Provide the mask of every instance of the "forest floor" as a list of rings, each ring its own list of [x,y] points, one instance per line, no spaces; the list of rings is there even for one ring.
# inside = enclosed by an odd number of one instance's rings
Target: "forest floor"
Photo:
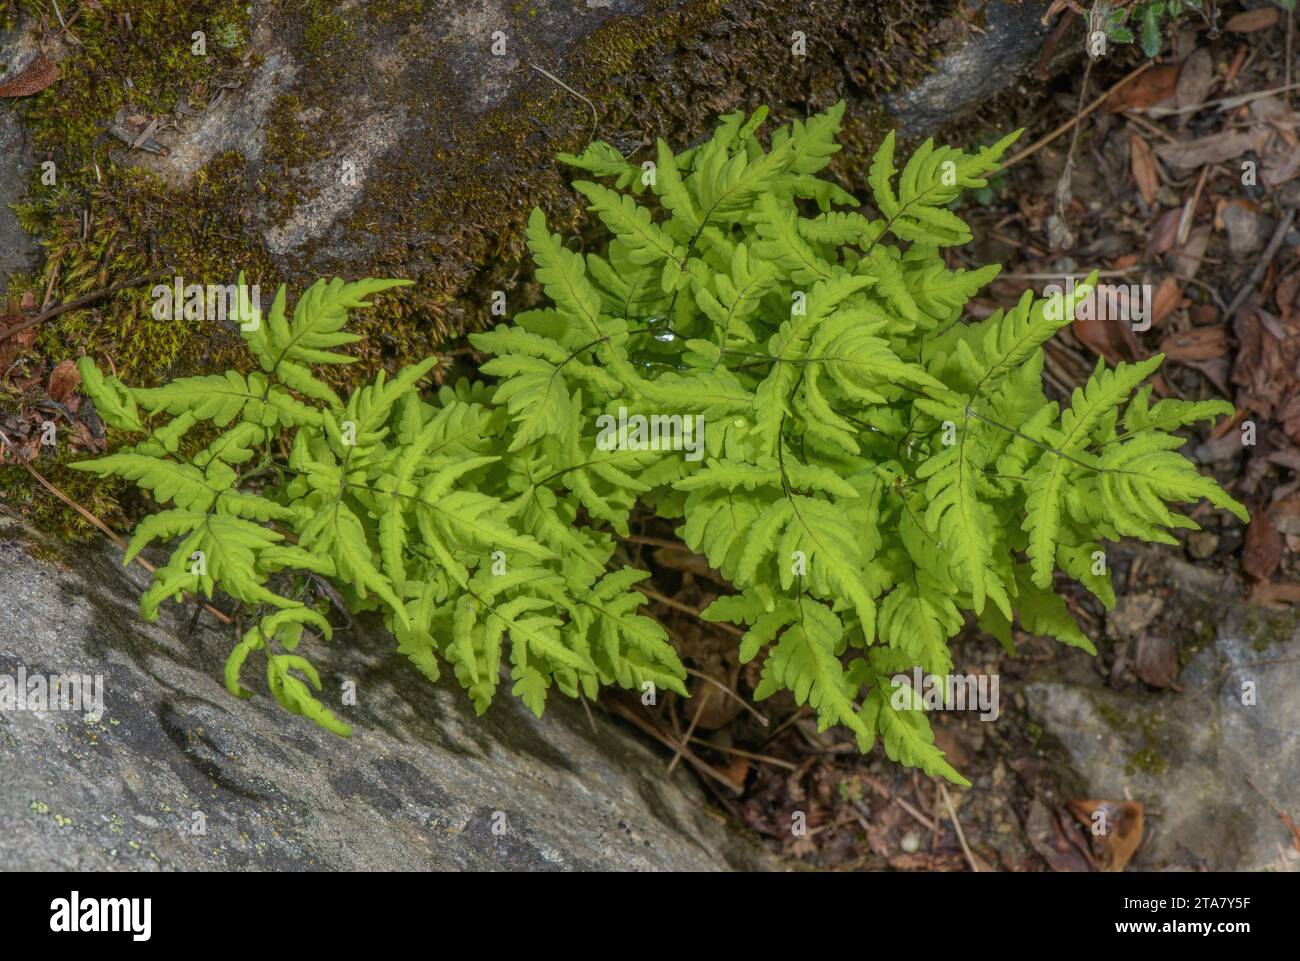
[[[1203,530],[1180,533],[1181,549],[1159,548],[1212,577],[1220,606],[1232,601],[1276,607],[1300,601],[1300,226],[1300,97],[1294,67],[1294,15],[1260,6],[1220,20],[1217,31],[1192,14],[1166,33],[1163,54],[1150,61],[1137,45],[1115,45],[1096,62],[1082,57],[1011,118],[1026,129],[1008,168],[962,210],[978,239],[952,253],[952,267],[1002,263],[1003,273],[974,305],[975,317],[1014,305],[1024,291],[1100,271],[1100,280],[1118,287],[1120,310],[1148,307],[1149,326],[1104,318],[1078,322],[1046,347],[1049,395],[1065,404],[1102,356],[1110,363],[1165,354],[1156,396],[1232,400],[1238,414],[1193,438],[1185,450],[1253,513],[1250,527],[1206,505],[1192,513]],[[812,711],[785,695],[748,707],[759,670],[737,664],[735,637],[694,616],[726,587],[703,561],[678,545],[669,526],[652,520],[634,539],[641,558],[656,574],[657,609],[701,676],[691,703],[671,698],[656,728],[612,702],[612,712],[634,721],[696,768],[722,807],[785,855],[820,868],[930,870],[1122,870],[1141,843],[1142,798],[1079,797],[1075,775],[1027,712],[1022,683],[1043,674],[1088,673],[1095,685],[1138,697],[1189,696],[1177,679],[1206,633],[1204,600],[1145,553],[1120,551],[1112,561],[1120,605],[1109,614],[1088,593],[1058,584],[1100,652],[1096,658],[1017,632],[1015,654],[972,628],[954,645],[955,671],[1000,676],[1002,723],[985,723],[971,711],[935,714],[936,740],[975,788],[962,790],[891,763],[877,750],[865,760],[841,732],[818,733]],[[1098,806],[1136,828],[1097,839],[1086,831]],[[1278,810],[1300,852],[1300,835],[1284,810]]]

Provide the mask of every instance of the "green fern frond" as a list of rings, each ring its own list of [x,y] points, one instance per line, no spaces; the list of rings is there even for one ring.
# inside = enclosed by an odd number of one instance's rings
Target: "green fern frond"
[[[171,551],[140,600],[147,619],[186,593],[229,595],[253,623],[227,660],[227,688],[242,698],[241,672],[250,656],[266,657],[268,690],[284,708],[343,735],[351,728],[323,703],[310,649],[332,636],[330,605],[379,613],[414,670],[435,681],[447,663],[480,714],[494,701],[507,663],[513,693],[539,715],[552,693],[595,699],[603,685],[686,694],[686,670],[665,629],[645,612],[644,572],[625,566],[618,539],[631,536],[638,509],[666,518],[736,593],[715,599],[702,616],[741,625],[740,661],[763,660],[755,698],[787,691],[827,725],[845,726],[865,752],[880,739],[889,758],[965,785],[935,744],[923,697],[895,675],[952,672],[952,639],[972,620],[1011,650],[1013,625],[1092,652],[1093,645],[1052,585],[1058,571],[1115,605],[1103,543],[1129,536],[1170,543],[1173,531],[1196,526],[1172,505],[1205,501],[1246,521],[1246,510],[1181,455],[1178,429],[1233,413],[1225,401],[1152,400],[1146,380],[1161,358],[1097,369],[1063,409],[1043,392],[1044,344],[1073,318],[1097,276],[1061,295],[1022,300],[977,322],[964,316],[968,302],[998,274],[997,266],[951,270],[940,248],[969,242],[972,232],[952,208],[964,190],[984,186],[1016,134],[971,153],[926,142],[899,169],[890,133],[866,171],[874,213],[827,177],[845,105],[764,133],[767,108],[723,116],[710,139],[679,153],[659,139],[652,159],[634,163],[602,141],[559,159],[589,174],[575,185],[610,237],[578,254],[533,211],[525,235],[545,302],[471,338],[488,381],[428,387],[433,358],[377,375],[342,397],[317,370],[350,362],[347,314],[400,281],[318,281],[290,309],[282,287],[264,315],[245,297],[236,311],[257,370],[182,378],[157,388],[129,388],[81,359],[84,393],[130,444],[78,468],[135,481],[164,508],[139,523],[127,560],[156,543]]]

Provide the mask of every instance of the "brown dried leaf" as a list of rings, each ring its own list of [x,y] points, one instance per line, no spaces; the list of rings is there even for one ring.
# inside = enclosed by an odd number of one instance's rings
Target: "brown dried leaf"
[[[1165,253],[1173,249],[1176,242],[1182,214],[1181,208],[1172,208],[1162,213],[1149,230],[1147,244],[1147,255],[1153,255]]]
[[[1173,311],[1177,308],[1182,298],[1182,290],[1176,279],[1171,276],[1167,276],[1156,289],[1153,296],[1151,323],[1158,324]]]
[[[1094,862],[1099,870],[1105,872],[1122,872],[1131,860],[1142,840],[1144,825],[1144,808],[1140,802],[1100,800],[1070,800],[1065,803],[1071,814],[1087,827]]]
[[[1185,170],[1193,170],[1206,165],[1233,160],[1254,148],[1254,141],[1248,132],[1239,130],[1228,130],[1217,134],[1164,144],[1156,148],[1157,155],[1164,162]]]
[[[1142,635],[1137,641],[1132,668],[1134,674],[1145,683],[1154,687],[1180,689],[1176,683],[1178,672],[1178,657],[1173,643],[1166,635]]]
[[[1112,365],[1125,361],[1135,360],[1140,355],[1140,350],[1129,323],[1118,319],[1098,318],[1095,311],[1086,318],[1076,318],[1071,329],[1077,339],[1094,353],[1105,358]]]
[[[12,363],[33,344],[36,332],[33,327],[12,336],[6,336],[6,332],[21,324],[25,319],[21,311],[16,311],[0,317],[0,378],[4,375]]]
[[[1233,16],[1225,23],[1225,31],[1232,33],[1250,33],[1270,28],[1277,24],[1280,14],[1278,9],[1270,7],[1262,7],[1257,9],[1243,12]]]
[[[0,85],[0,97],[19,97],[32,95],[40,92],[60,79],[61,73],[58,65],[43,54],[39,54],[31,63]]]
[[[1150,205],[1154,203],[1159,185],[1159,181],[1155,167],[1155,158],[1150,146],[1137,133],[1131,133],[1130,138],[1130,158],[1132,175],[1144,202]]]
[[[1209,51],[1204,48],[1199,48],[1184,61],[1177,80],[1175,95],[1176,106],[1180,108],[1198,105],[1205,102],[1214,81],[1214,63]]]
[[[75,362],[70,359],[64,359],[50,374],[47,392],[50,398],[59,403],[66,403],[68,399],[81,384],[81,376]]]
[[[1178,279],[1186,281],[1195,277],[1199,270],[1210,241],[1211,229],[1209,225],[1203,225],[1192,229],[1186,242],[1173,253],[1171,266],[1174,274]]]
[[[1283,541],[1266,509],[1257,506],[1251,513],[1251,524],[1247,526],[1245,541],[1242,554],[1242,568],[1258,581],[1267,581],[1280,564],[1283,550]]]
[[[1147,71],[1135,80],[1109,95],[1101,108],[1111,112],[1117,112],[1129,109],[1138,109],[1150,107],[1167,99],[1174,95],[1179,72],[1178,65],[1164,65]]]
[[[1227,332],[1225,326],[1219,326],[1194,328],[1169,334],[1162,340],[1159,349],[1170,361],[1205,361],[1225,356],[1227,352]]]
[[[1260,583],[1252,591],[1249,597],[1250,603],[1259,605],[1270,606],[1285,604],[1300,604],[1300,584],[1294,583]]]
[[[1025,825],[1026,835],[1037,853],[1042,856],[1052,870],[1058,872],[1088,872],[1091,867],[1089,861],[1081,852],[1077,844],[1071,842],[1052,810],[1042,801],[1036,797],[1031,801]],[[1077,834],[1077,828],[1070,824],[1071,833]]]

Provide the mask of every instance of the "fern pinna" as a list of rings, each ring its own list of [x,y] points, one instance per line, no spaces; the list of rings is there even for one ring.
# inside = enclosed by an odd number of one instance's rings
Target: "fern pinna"
[[[966,784],[936,747],[917,692],[900,700],[890,678],[915,666],[942,676],[952,668],[948,642],[972,616],[1009,647],[1012,625],[1093,650],[1052,585],[1055,570],[1079,580],[1108,607],[1115,602],[1100,541],[1130,536],[1174,544],[1170,529],[1196,527],[1166,504],[1205,499],[1246,519],[1245,510],[1178,453],[1177,427],[1232,412],[1225,402],[1158,401],[1141,384],[1162,358],[1097,370],[1063,411],[1042,392],[1043,343],[1071,320],[1089,285],[968,323],[962,308],[1000,269],[948,270],[939,249],[969,242],[970,228],[949,209],[963,189],[982,186],[1015,135],[972,154],[926,142],[898,171],[891,134],[869,167],[876,218],[821,173],[837,147],[843,105],[758,139],[766,111],[726,116],[707,143],[676,154],[661,140],[653,163],[633,164],[604,142],[561,160],[597,178],[574,183],[612,236],[602,252],[574,253],[534,210],[526,236],[549,304],[471,338],[495,384],[462,382],[425,397],[418,388],[434,359],[377,378],[344,401],[312,373],[313,365],[344,363],[346,312],[397,281],[317,282],[287,317],[282,289],[264,321],[245,303],[240,318],[260,372],[183,379],[153,391],[126,387],[82,359],[84,384],[110,426],[140,434],[140,442],[82,468],[132,478],[170,508],[141,523],[128,554],[157,538],[178,541],[141,603],[146,618],[168,597],[220,587],[258,615],[227,664],[227,686],[244,697],[238,673],[250,654],[264,657],[270,691],[288,708],[342,733],[348,729],[309,690],[321,682],[297,646],[309,632],[332,633],[322,610],[302,597],[312,578],[328,579],[354,610],[379,609],[404,653],[432,680],[447,660],[481,713],[495,694],[508,642],[513,691],[540,714],[549,688],[595,697],[601,684],[683,690],[685,671],[661,626],[638,612],[642,572],[610,563],[637,505],[680,522],[679,534],[735,587],[703,613],[744,627],[740,659],[764,658],[756,699],[784,689],[816,711],[822,727],[844,724],[867,752],[879,736],[890,758]],[[627,430],[629,416],[691,419],[703,429],[703,457],[688,457]],[[183,436],[201,420],[222,432],[198,451]]]

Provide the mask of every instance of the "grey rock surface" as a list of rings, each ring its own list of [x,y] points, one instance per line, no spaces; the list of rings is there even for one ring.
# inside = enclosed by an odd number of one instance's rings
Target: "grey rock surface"
[[[103,712],[0,710],[0,869],[107,870],[755,870],[780,866],[721,821],[687,772],[665,776],[666,759],[599,711],[594,735],[580,708],[557,697],[540,722],[514,699],[503,695],[481,719],[458,688],[425,682],[379,630],[339,632],[328,650],[312,651],[327,685],[326,701],[355,728],[352,739],[341,739],[279,709],[248,669],[252,700],[235,700],[222,687],[221,670],[231,635],[203,625],[187,637],[188,619],[166,616],[155,626],[142,623],[134,606],[145,572],[120,567],[120,552],[107,547],[80,550],[73,566],[31,556],[53,548],[0,516],[0,683],[25,675],[103,675]],[[340,707],[338,684],[355,681],[358,706]]]
[[[900,95],[888,99],[887,106],[899,119],[901,132],[922,137],[945,125],[961,119],[963,112],[1001,93],[1018,80],[1028,67],[1036,62],[1055,24],[1044,25],[1041,20],[1049,5],[1041,0],[979,0],[969,5],[971,15],[983,13],[983,32],[971,31],[961,45],[941,58],[934,73]]]
[[[1043,681],[1025,686],[1029,715],[1060,743],[1089,798],[1138,800],[1146,807],[1146,835],[1131,869],[1300,870],[1300,855],[1278,809],[1296,815],[1300,794],[1300,617],[1233,603],[1223,608],[1212,640],[1190,659],[1177,678],[1182,691],[1125,693],[1085,681]],[[1228,598],[1232,590],[1185,564],[1173,563],[1170,575],[1180,582],[1177,597]]]
[[[40,247],[35,238],[21,228],[11,205],[20,200],[26,191],[35,160],[29,147],[27,136],[12,108],[0,108],[0,292],[10,273],[33,270],[40,262]],[[0,35],[0,82],[24,68],[38,54],[27,32],[16,31]]]

